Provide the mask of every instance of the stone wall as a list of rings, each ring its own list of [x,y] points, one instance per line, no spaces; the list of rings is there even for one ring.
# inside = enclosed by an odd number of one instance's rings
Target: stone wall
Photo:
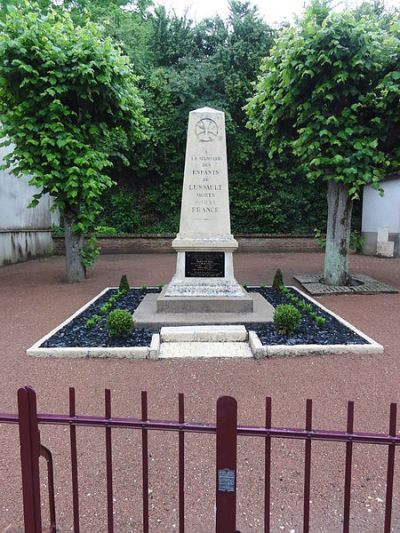
[[[260,234],[238,234],[234,236],[238,240],[240,252],[318,252],[320,249],[311,236],[274,235]],[[98,241],[102,254],[154,253],[175,253],[170,244],[176,235],[140,235],[100,237]],[[54,237],[54,253],[58,255],[64,255],[64,241],[62,237]]]

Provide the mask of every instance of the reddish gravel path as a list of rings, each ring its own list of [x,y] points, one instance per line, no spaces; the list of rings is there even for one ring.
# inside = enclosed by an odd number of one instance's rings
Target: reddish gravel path
[[[77,388],[78,410],[81,414],[103,414],[102,394],[105,387],[112,389],[114,415],[139,416],[140,390],[148,390],[151,417],[177,418],[176,395],[185,392],[188,419],[214,421],[216,397],[229,393],[238,399],[240,423],[263,424],[264,395],[273,396],[273,425],[300,426],[304,423],[305,398],[314,398],[314,425],[328,429],[344,429],[346,400],[355,400],[355,428],[360,431],[386,431],[389,403],[400,400],[400,295],[334,296],[320,298],[321,302],[386,347],[384,356],[333,356],[255,361],[141,361],[32,359],[25,355],[26,349],[105,287],[117,284],[122,273],[126,273],[132,285],[166,283],[173,274],[175,263],[174,254],[102,256],[84,283],[70,286],[63,282],[63,258],[57,257],[0,268],[0,365],[2,377],[0,392],[0,412],[15,412],[17,387],[30,383],[39,395],[39,412],[67,412],[69,385]],[[311,531],[340,532],[343,490],[344,445],[317,444],[313,448]],[[372,446],[355,447],[352,532],[374,533],[382,530],[386,451]],[[277,441],[274,446],[272,531],[302,531],[302,444]],[[214,478],[213,463],[214,451],[212,438],[189,436],[187,440],[188,469],[187,476],[187,533],[212,532]],[[121,430],[114,439],[116,532],[140,532],[140,447],[137,433]],[[79,435],[82,532],[105,532],[104,461],[104,433],[97,430],[80,430]],[[176,475],[176,438],[169,434],[150,437],[151,459],[151,531],[175,531],[177,526]],[[242,533],[262,531],[262,481],[263,447],[256,439],[240,440],[238,527]],[[321,272],[323,254],[259,254],[236,254],[235,269],[238,280],[243,283],[271,283],[276,268],[282,268],[286,284],[292,284],[292,274]],[[21,527],[20,480],[16,427],[1,425],[0,430],[0,532],[10,524]],[[57,499],[60,531],[71,531],[70,475],[68,468],[68,430],[45,427],[41,429],[43,442],[53,451],[56,467]],[[400,260],[351,256],[352,270],[373,276],[400,289]],[[400,507],[398,503],[394,510],[393,531],[400,531]],[[400,476],[396,475],[396,500],[400,500]]]

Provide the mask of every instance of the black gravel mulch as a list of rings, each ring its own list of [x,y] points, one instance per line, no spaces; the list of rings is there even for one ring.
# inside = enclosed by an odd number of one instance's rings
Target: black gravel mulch
[[[332,345],[337,344],[368,344],[368,342],[344,325],[331,315],[315,305],[294,289],[290,289],[296,296],[313,306],[313,311],[326,319],[325,325],[320,328],[312,318],[307,314],[301,311],[302,318],[299,329],[293,334],[289,336],[281,335],[278,333],[273,323],[246,325],[247,329],[251,329],[255,331],[259,337],[263,345],[287,345],[310,344]],[[251,288],[247,291],[258,292],[261,294],[275,307],[280,304],[286,304],[290,303],[289,299],[283,294],[268,287],[269,288]]]
[[[101,306],[115,293],[117,289],[110,289],[84,311],[46,341],[42,343],[41,347],[120,347],[149,346],[154,332],[147,329],[135,328],[129,337],[109,337],[105,327],[106,316],[93,328],[87,328],[86,323],[87,319],[98,313]],[[314,320],[303,312],[300,326],[297,332],[289,336],[281,335],[277,332],[273,323],[263,324],[247,324],[247,329],[255,330],[263,345],[332,344],[366,344],[368,342],[352,331],[329,314],[313,304],[313,310],[326,319],[326,323],[322,328],[318,327]],[[146,294],[150,292],[157,293],[160,289],[131,289],[127,295],[114,304],[113,308],[125,309],[133,313]],[[290,303],[286,296],[269,288],[257,288],[247,289],[252,292],[260,292],[275,308],[278,304]],[[294,289],[289,289],[308,303],[310,303],[308,299],[304,298]]]

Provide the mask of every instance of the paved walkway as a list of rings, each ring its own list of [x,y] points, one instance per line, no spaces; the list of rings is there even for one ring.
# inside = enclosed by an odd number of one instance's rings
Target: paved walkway
[[[344,429],[346,400],[355,400],[355,429],[361,431],[382,431],[387,430],[389,403],[400,401],[400,295],[364,295],[326,296],[317,299],[384,346],[385,356],[333,356],[267,360],[184,360],[172,361],[60,360],[27,358],[25,350],[105,287],[118,285],[121,274],[126,273],[131,285],[167,283],[174,271],[176,257],[171,254],[102,256],[83,284],[69,285],[63,282],[64,258],[56,257],[0,268],[0,412],[16,412],[16,388],[29,383],[38,392],[40,412],[68,412],[68,386],[76,386],[78,411],[82,414],[103,414],[102,394],[105,387],[112,389],[114,415],[138,417],[140,390],[148,390],[150,417],[176,419],[177,415],[176,393],[185,392],[188,419],[213,422],[217,396],[228,394],[237,397],[240,423],[264,424],[264,396],[273,396],[273,425],[300,427],[304,422],[306,397],[314,399],[314,425],[328,429]],[[311,531],[341,531],[344,455],[344,446],[315,444],[312,480]],[[302,458],[302,443],[276,442],[273,447],[273,531],[301,531]],[[386,451],[366,446],[361,452],[357,448],[354,460],[355,475],[352,530],[367,533],[382,530]],[[187,441],[188,468],[187,477],[187,532],[212,532],[214,473],[213,469],[214,447],[212,438],[188,436]],[[98,430],[80,430],[79,434],[82,532],[105,532],[104,459],[104,439]],[[122,431],[115,435],[116,532],[140,531],[140,442],[138,436]],[[151,531],[176,531],[177,503],[174,495],[176,476],[176,438],[171,435],[151,437]],[[263,450],[261,442],[242,439],[240,445],[238,529],[243,533],[262,531],[262,480]],[[294,274],[315,273],[322,271],[323,255],[318,253],[296,254],[239,254],[235,254],[235,272],[240,283],[269,284],[277,267],[282,270],[285,282],[290,285]],[[16,428],[1,426],[0,431],[0,532],[10,524],[21,525],[19,457]],[[68,468],[68,430],[43,427],[42,439],[55,455],[60,532],[71,530],[70,474]],[[400,260],[351,256],[351,270],[367,274],[400,289]],[[394,531],[400,531],[400,507],[394,509]],[[397,501],[400,487],[396,479]]]

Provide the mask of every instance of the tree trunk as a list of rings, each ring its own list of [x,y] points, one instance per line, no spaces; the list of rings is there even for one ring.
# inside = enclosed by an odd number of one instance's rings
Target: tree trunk
[[[348,257],[351,227],[351,219],[353,202],[348,193],[348,186],[342,183],[333,182],[328,182],[328,191],[327,195],[328,205],[328,215],[325,258],[324,271],[324,282],[329,285],[347,285],[350,281],[350,277],[348,269]]]
[[[77,234],[73,232],[73,228],[76,223],[76,216],[74,213],[66,211],[64,214],[65,247],[66,259],[66,280],[69,282],[79,282],[85,279],[85,271],[80,253],[83,248],[83,242],[84,240],[83,235]]]

